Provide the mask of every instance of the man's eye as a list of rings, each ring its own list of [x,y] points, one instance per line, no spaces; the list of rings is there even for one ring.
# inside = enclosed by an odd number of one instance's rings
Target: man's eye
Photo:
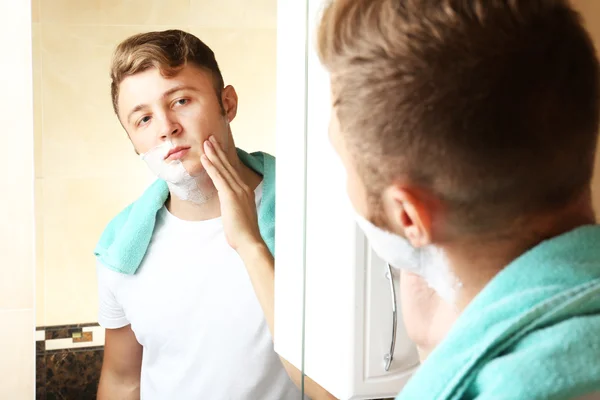
[[[141,118],[139,122],[140,125],[149,122],[150,118],[150,116],[145,116]]]
[[[184,105],[188,103],[190,101],[187,99],[180,99],[176,101],[176,105]]]

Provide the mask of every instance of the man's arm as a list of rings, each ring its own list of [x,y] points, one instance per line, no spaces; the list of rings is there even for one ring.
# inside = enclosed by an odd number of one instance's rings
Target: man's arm
[[[104,356],[98,392],[98,400],[110,400],[114,399],[127,400],[136,400],[140,399],[140,380],[142,356],[142,347],[138,342],[131,328],[131,324],[124,327],[116,329],[106,329],[105,338]]]
[[[226,155],[215,138],[211,136],[210,141],[205,141],[204,148],[206,153],[201,158],[204,167],[214,184],[218,192],[225,235],[230,246],[236,250],[242,259],[247,269],[256,295],[261,307],[272,336],[274,335],[274,260],[260,234],[256,207],[254,190],[244,183],[238,172],[229,162]],[[331,394],[307,377],[304,377],[304,386],[306,394],[313,400],[335,399]],[[302,372],[280,357],[283,364],[289,376],[299,388],[302,384]]]
[[[254,290],[262,309],[272,336],[274,337],[274,260],[270,252],[264,243],[244,249],[240,249],[240,255],[245,265],[251,280]],[[334,399],[336,398],[319,385],[305,375],[304,380],[305,394],[313,400]],[[281,357],[280,357],[285,369],[292,380],[300,388],[302,384],[302,373],[298,369]]]

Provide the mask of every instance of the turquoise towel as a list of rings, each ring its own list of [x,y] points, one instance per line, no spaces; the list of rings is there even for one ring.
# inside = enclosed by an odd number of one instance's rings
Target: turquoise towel
[[[447,337],[432,353],[396,399],[435,400],[459,399],[498,400],[557,400],[570,399],[600,390],[600,226],[585,226],[542,243],[515,260],[494,278],[472,302],[459,318]]]
[[[114,271],[129,275],[134,274],[140,265],[144,257],[152,236],[155,224],[157,212],[162,208],[169,195],[168,187],[165,181],[159,179],[150,186],[139,199],[120,212],[106,227],[94,251],[95,255],[102,264]],[[260,232],[270,251],[274,254],[275,238],[275,171],[276,161],[274,157],[266,153],[258,152],[249,154],[241,149],[237,149],[238,156],[243,163],[259,174],[263,176],[263,191],[258,215]]]

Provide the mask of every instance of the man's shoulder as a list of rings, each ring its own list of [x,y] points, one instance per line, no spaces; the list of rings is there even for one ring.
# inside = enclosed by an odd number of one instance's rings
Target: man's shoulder
[[[595,390],[600,391],[600,366],[597,360],[600,360],[600,336],[591,332],[600,332],[600,313],[588,315],[574,316],[547,326],[541,327],[531,332],[506,349],[502,349],[502,343],[498,344],[499,355],[487,361],[478,373],[473,389],[479,394],[500,395],[504,398],[509,395],[517,396],[509,398],[520,399],[575,398]]]
[[[157,210],[163,206],[165,201],[168,196],[168,188],[166,183],[161,180],[157,180],[146,189],[142,195],[122,209],[113,217],[109,220],[101,235],[99,243],[108,246],[113,243],[115,239],[121,232],[123,228],[127,223],[132,224],[138,224],[143,220],[156,215]]]
[[[136,202],[132,202],[120,211],[108,221],[102,233],[100,238],[100,242],[113,242],[115,238],[121,230],[123,226],[127,223],[131,212]]]
[[[156,214],[164,205],[169,193],[167,183],[161,180],[157,180],[148,187],[142,196],[119,212],[108,224],[102,233],[94,251],[95,255],[107,265],[120,272],[131,274],[135,273],[146,252],[147,246],[151,239],[156,219]]]

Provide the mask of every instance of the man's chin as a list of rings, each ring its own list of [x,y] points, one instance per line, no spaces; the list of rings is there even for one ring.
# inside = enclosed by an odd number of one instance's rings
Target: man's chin
[[[184,160],[183,165],[186,171],[191,177],[196,178],[200,178],[207,177],[208,175],[201,163],[191,162],[185,162]]]

